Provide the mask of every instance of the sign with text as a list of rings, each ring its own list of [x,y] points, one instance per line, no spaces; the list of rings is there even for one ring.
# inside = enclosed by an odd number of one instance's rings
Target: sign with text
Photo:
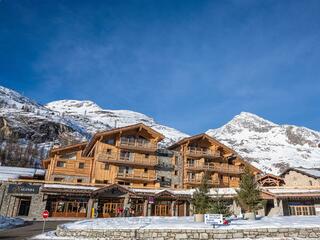
[[[150,204],[154,204],[154,197],[150,196],[149,198],[148,196],[148,203]]]
[[[8,189],[8,193],[14,193],[31,194],[38,194],[39,192],[40,185],[34,185],[26,183],[22,183],[24,184],[9,184]]]
[[[218,224],[223,224],[223,215],[221,214],[205,214],[204,216],[205,224],[209,224],[213,225]]]

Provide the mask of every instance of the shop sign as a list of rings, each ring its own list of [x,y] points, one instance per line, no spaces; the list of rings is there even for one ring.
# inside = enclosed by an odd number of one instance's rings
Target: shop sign
[[[223,224],[223,215],[221,214],[205,214],[204,216],[205,224],[215,225],[216,224]]]
[[[154,197],[150,196],[148,199],[148,203],[150,204],[154,204]]]
[[[30,194],[38,194],[39,192],[40,185],[34,185],[26,183],[22,183],[24,184],[9,184],[8,189],[8,193],[13,193]]]

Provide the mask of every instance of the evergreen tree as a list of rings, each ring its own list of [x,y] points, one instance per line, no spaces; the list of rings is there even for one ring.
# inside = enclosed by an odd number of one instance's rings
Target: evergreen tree
[[[209,208],[210,206],[210,198],[208,195],[209,191],[208,180],[208,175],[209,174],[205,173],[202,179],[201,185],[196,190],[193,194],[192,203],[194,207],[194,213],[197,214],[205,214]]]
[[[232,214],[230,210],[229,205],[225,199],[217,193],[216,196],[212,199],[210,204],[209,211],[207,212],[215,214],[221,214],[225,217],[227,217],[231,215]]]
[[[240,189],[238,190],[237,191],[237,199],[241,207],[247,212],[253,212],[261,208],[260,189],[259,191],[258,185],[256,181],[254,176],[248,168],[245,168],[245,172],[244,173],[241,177],[240,185]]]

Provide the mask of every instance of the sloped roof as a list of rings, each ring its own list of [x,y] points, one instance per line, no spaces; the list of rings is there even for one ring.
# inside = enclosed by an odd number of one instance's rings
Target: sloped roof
[[[189,137],[184,138],[179,141],[168,147],[169,150],[172,150],[181,145],[189,141],[195,140],[196,139],[205,138],[209,141],[222,147],[228,150],[232,153],[237,156],[238,160],[256,171],[256,172],[261,173],[262,171],[251,164],[240,156],[236,151],[225,145],[216,139],[212,137],[205,133],[201,133],[203,134],[200,134]]]
[[[74,144],[61,147],[57,148],[55,148],[51,149],[50,154],[51,156],[54,152],[55,153],[65,152],[75,150],[77,151],[78,150],[82,150],[87,146],[88,142],[81,142],[83,143]]]
[[[280,174],[280,176],[284,176],[285,175],[289,172],[291,171],[295,171],[305,175],[316,179],[320,178],[320,168],[309,168],[297,167],[293,167],[295,168],[290,168],[286,169],[283,173]]]
[[[165,138],[165,136],[142,123],[132,125],[118,128],[116,128],[101,132],[97,132],[91,139],[89,143],[87,145],[84,151],[84,155],[87,155],[90,151],[94,145],[101,136],[105,136],[113,134],[120,132],[138,128],[142,128],[146,130],[154,136],[158,137],[160,141]]]

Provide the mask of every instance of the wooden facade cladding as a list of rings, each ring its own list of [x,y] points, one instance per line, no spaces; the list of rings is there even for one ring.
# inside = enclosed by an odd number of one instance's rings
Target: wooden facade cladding
[[[198,135],[183,139],[169,147],[170,150],[173,150],[179,153],[183,160],[183,188],[192,188],[200,185],[205,174],[208,174],[208,184],[214,187],[238,187],[240,182],[240,176],[244,171],[244,167],[251,164],[246,163],[231,149],[206,134],[200,134]]]
[[[157,176],[155,168],[158,164],[157,150],[158,142],[162,140],[164,136],[148,127],[142,124],[137,124],[130,126],[111,130],[95,134],[91,141],[85,144],[78,144],[52,150],[50,154],[50,159],[45,161],[44,165],[47,169],[46,180],[54,181],[56,179],[66,182],[84,181],[89,183],[108,184],[116,183],[126,185],[133,187],[141,187],[156,188],[160,185],[156,182]]]

